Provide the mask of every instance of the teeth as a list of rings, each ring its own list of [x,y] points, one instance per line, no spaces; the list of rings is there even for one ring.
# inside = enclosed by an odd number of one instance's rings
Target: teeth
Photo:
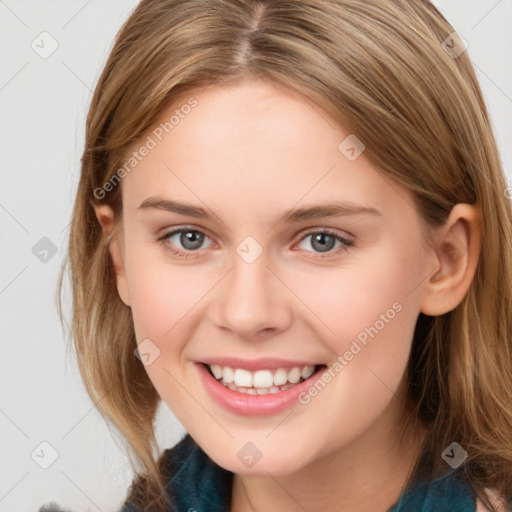
[[[280,392],[285,390],[293,386],[295,384],[289,383],[282,386],[272,386],[268,388],[239,387],[232,383],[225,383],[221,380],[224,386],[230,389],[244,394],[261,395],[272,394]]]
[[[303,379],[306,379],[310,377],[314,372],[314,367],[312,366],[308,366],[303,369],[301,375]]]
[[[236,386],[241,387],[252,387],[252,373],[244,369],[235,369],[234,374],[234,382]]]
[[[230,383],[234,381],[234,373],[232,369],[228,367],[226,367],[221,371],[223,372],[221,377],[225,380],[223,381]]]
[[[314,372],[316,366],[295,367],[288,369],[282,367],[274,370],[260,370],[252,372],[245,369],[235,368],[213,364],[209,366],[215,378],[231,389],[252,394],[257,394],[276,393],[288,387],[310,377]]]
[[[274,381],[272,374],[269,370],[260,370],[255,372],[252,378],[252,385],[256,388],[264,388],[273,387]]]
[[[218,365],[216,365],[214,364],[210,366],[210,368],[213,374],[217,380],[221,378],[223,376],[223,372],[222,368]]]
[[[283,385],[287,383],[288,377],[287,371],[283,368],[278,368],[280,369],[277,369],[274,375],[274,385],[278,386],[279,385]]]
[[[288,374],[288,381],[292,383],[296,383],[300,380],[301,376],[301,369],[296,367],[296,368],[291,369],[289,373]]]

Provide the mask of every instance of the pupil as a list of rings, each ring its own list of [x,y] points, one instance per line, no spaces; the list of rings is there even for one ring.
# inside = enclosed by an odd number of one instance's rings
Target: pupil
[[[326,252],[333,248],[334,238],[328,234],[324,233],[318,233],[314,238],[314,239],[313,243],[318,242],[316,241],[320,242],[320,247],[319,245],[320,252]],[[330,240],[330,245],[329,243],[325,244],[325,238],[331,239]]]
[[[202,235],[195,231],[188,231],[183,233],[182,233],[180,242],[184,245],[183,246],[189,249],[194,249],[200,247],[202,242]],[[192,246],[188,245],[187,246],[188,242],[192,244]]]

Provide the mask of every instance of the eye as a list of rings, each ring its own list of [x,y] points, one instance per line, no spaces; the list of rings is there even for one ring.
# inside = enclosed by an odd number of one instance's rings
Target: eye
[[[194,255],[192,253],[200,249],[206,237],[209,238],[204,231],[198,229],[182,227],[169,232],[158,238],[158,241],[162,242],[165,248],[175,255],[186,258]],[[185,250],[176,249],[177,241]],[[176,237],[174,241],[172,239]]]
[[[354,246],[354,242],[339,235],[335,232],[327,229],[322,229],[324,230],[310,231],[301,239],[301,243],[305,241],[306,239],[311,238],[311,246],[320,253],[329,253],[326,257],[322,254],[318,256],[313,257],[321,259],[331,256],[334,253],[340,252],[338,250],[346,251],[348,247]],[[336,251],[332,251],[336,244],[336,241],[340,243]],[[315,251],[307,251],[310,252],[317,252]]]
[[[183,258],[194,257],[194,253],[201,249],[206,238],[209,238],[204,231],[194,228],[182,227],[173,230],[159,237],[157,240],[164,244],[165,249],[170,251],[173,254]],[[305,251],[317,253],[313,258],[323,259],[328,257],[341,251],[346,251],[348,247],[354,246],[354,242],[343,237],[335,232],[328,229],[309,231],[301,240],[301,243],[311,237],[311,246],[316,250],[312,251]],[[332,251],[337,242],[340,244],[335,251]],[[179,244],[184,249],[176,248]]]

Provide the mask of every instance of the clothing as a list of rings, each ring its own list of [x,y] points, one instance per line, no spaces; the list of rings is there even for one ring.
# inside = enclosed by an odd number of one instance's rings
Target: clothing
[[[173,512],[229,512],[233,477],[233,473],[221,467],[211,460],[188,433],[174,448],[165,450],[164,456],[169,462],[169,468],[176,468],[167,485],[167,489],[174,502]],[[442,478],[429,482],[417,482],[386,512],[476,512],[476,497],[469,484],[457,478],[456,472],[452,472]],[[139,512],[130,504],[128,499],[120,512]]]

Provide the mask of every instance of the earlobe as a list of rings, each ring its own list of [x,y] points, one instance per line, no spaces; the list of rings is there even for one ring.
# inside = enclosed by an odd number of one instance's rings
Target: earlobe
[[[114,213],[110,206],[106,205],[95,205],[94,208],[97,219],[101,226],[104,234],[108,242],[108,247],[116,277],[117,290],[121,299],[125,305],[130,306],[129,294],[123,254],[120,244],[120,233],[115,233],[115,229]]]
[[[430,316],[439,316],[455,309],[463,299],[470,287],[477,267],[480,251],[482,224],[480,211],[478,207],[463,203],[454,206],[446,223],[440,230],[437,236],[437,247],[432,267],[433,271],[426,280],[425,290],[421,304],[421,312]]]

